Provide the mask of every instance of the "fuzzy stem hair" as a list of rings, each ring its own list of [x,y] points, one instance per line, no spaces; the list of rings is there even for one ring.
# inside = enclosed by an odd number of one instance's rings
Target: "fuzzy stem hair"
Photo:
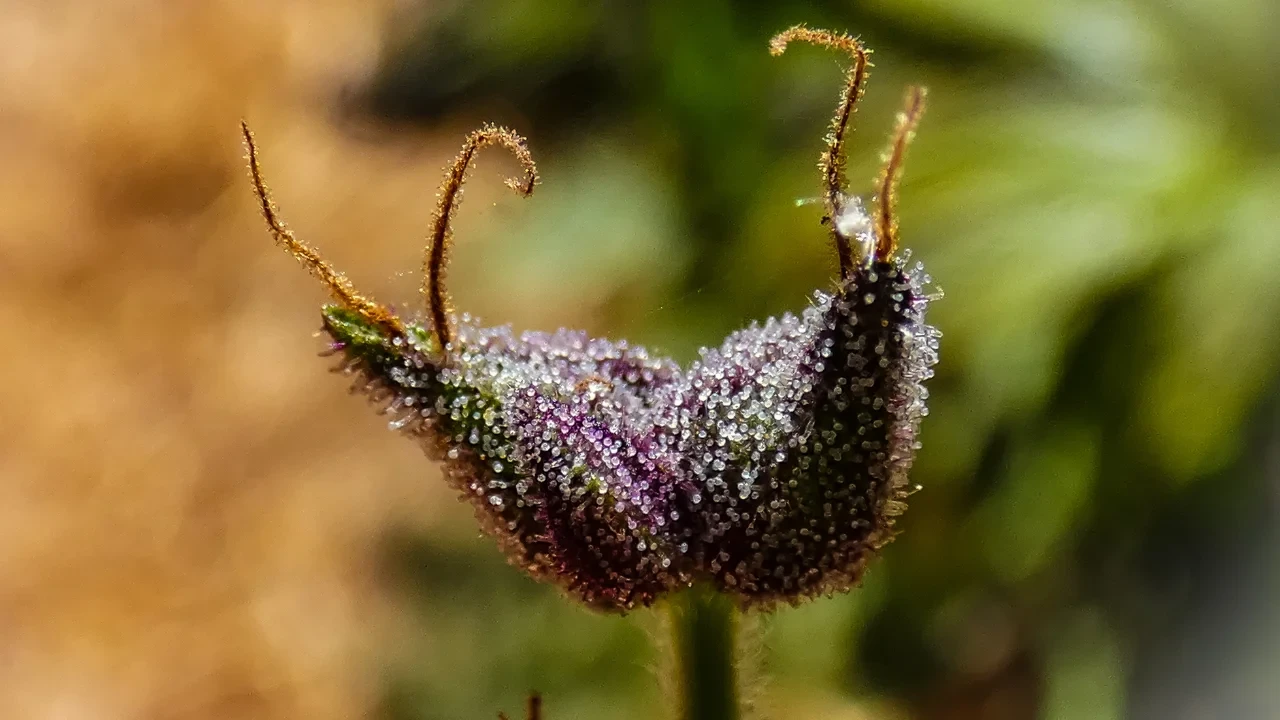
[[[740,646],[741,614],[730,598],[708,587],[695,586],[670,599],[666,608],[669,679],[674,695],[676,720],[744,720],[746,710],[739,675],[742,652]]]

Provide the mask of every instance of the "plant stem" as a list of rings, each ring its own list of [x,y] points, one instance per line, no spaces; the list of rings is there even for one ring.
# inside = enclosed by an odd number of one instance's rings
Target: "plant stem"
[[[708,588],[694,587],[672,599],[668,608],[672,664],[678,707],[678,720],[741,720],[740,696],[737,680],[738,611],[729,599]]]

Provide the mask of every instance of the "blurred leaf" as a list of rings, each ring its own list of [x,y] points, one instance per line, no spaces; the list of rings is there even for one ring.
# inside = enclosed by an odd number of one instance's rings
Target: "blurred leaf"
[[[980,549],[1000,582],[1011,584],[1027,579],[1066,549],[1064,539],[1077,527],[1088,502],[1098,469],[1098,442],[1094,428],[1056,421],[1035,437],[1023,439],[1013,451],[999,487],[977,510],[964,534],[977,537]]]

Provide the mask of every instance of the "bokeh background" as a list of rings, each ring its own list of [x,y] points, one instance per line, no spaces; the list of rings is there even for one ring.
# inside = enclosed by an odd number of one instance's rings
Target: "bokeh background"
[[[0,7],[0,663],[0,716],[8,718],[309,718],[469,719],[516,711],[529,688],[545,693],[549,720],[641,720],[662,716],[652,616],[594,616],[510,569],[414,446],[393,434],[314,357],[321,291],[264,233],[245,179],[236,121],[252,121],[277,198],[296,230],[379,298],[415,303],[421,247],[441,170],[470,128],[493,119],[529,135],[545,181],[530,201],[507,196],[497,180],[514,166],[496,150],[482,156],[459,219],[451,285],[460,308],[521,329],[579,326],[685,358],[752,319],[797,309],[832,277],[832,257],[814,207],[795,203],[819,193],[815,163],[841,78],[841,58],[802,46],[773,61],[764,48],[770,34],[798,21],[855,31],[877,52],[852,144],[851,175],[867,191],[905,83],[929,84],[932,105],[911,152],[901,199],[903,236],[947,294],[931,315],[944,333],[943,355],[905,530],[858,592],[760,618],[765,678],[751,689],[761,711],[780,720],[1280,718],[1280,49],[1280,6],[1270,0],[1028,0],[688,1],[9,0]]]

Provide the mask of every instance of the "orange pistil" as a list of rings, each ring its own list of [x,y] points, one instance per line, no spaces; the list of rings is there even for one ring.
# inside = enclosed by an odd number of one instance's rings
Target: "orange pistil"
[[[906,149],[914,137],[917,126],[925,108],[926,89],[918,86],[908,88],[904,110],[898,114],[897,123],[877,184],[878,190],[876,199],[875,220],[877,243],[875,254],[878,260],[888,260],[896,250],[898,243],[898,223],[894,208],[898,184],[900,180]]]
[[[855,38],[847,34],[809,28],[802,25],[797,25],[774,36],[770,42],[770,53],[775,56],[781,55],[791,41],[798,40],[848,53],[855,61],[847,74],[847,81],[826,139],[828,148],[821,155],[819,165],[823,176],[825,209],[832,226],[832,235],[838,254],[841,279],[847,279],[853,268],[853,253],[848,239],[836,231],[834,220],[847,183],[845,172],[844,136],[850,124],[855,107],[862,94],[868,73],[870,52]]]
[[[449,303],[443,280],[444,271],[448,261],[448,252],[452,237],[450,226],[452,215],[458,204],[466,173],[476,151],[482,147],[495,144],[504,146],[515,155],[524,168],[523,179],[512,178],[505,181],[509,187],[524,196],[529,196],[538,180],[537,170],[524,138],[505,128],[487,125],[469,134],[462,150],[448,170],[439,194],[438,204],[427,245],[422,292],[426,298],[434,332],[442,349],[452,341],[453,333],[449,320]]]
[[[242,120],[241,126],[253,188],[273,238],[300,262],[327,287],[331,294],[344,306],[358,313],[369,322],[383,327],[396,333],[403,334],[404,328],[400,320],[385,307],[357,291],[349,279],[322,258],[315,249],[298,239],[284,221],[280,218],[262,174],[258,150],[251,131],[246,122]]]

